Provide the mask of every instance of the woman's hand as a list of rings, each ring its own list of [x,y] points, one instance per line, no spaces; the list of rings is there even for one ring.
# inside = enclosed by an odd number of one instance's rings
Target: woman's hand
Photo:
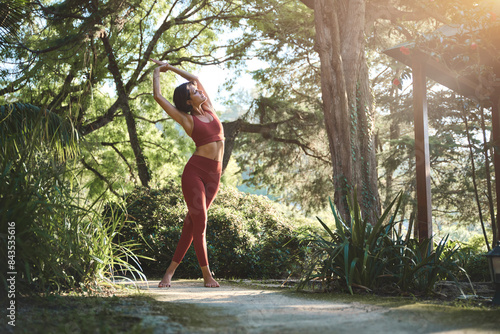
[[[157,64],[159,67],[160,72],[165,72],[169,70],[169,66],[171,66],[166,62],[164,62],[150,58],[150,60]]]

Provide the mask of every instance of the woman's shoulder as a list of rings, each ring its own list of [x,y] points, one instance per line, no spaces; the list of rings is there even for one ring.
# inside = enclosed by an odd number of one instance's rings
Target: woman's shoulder
[[[203,105],[203,107],[202,107],[205,112],[208,112],[212,114],[216,113],[214,112],[212,107]]]

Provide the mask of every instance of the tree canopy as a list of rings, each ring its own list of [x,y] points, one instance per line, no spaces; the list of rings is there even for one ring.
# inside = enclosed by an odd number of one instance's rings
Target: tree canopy
[[[471,13],[488,21],[494,16],[473,1],[446,1],[419,3],[405,0],[381,1],[191,1],[66,1],[36,1],[23,8],[24,17],[14,16],[16,24],[6,28],[0,54],[4,61],[0,78],[1,104],[20,101],[46,108],[74,124],[83,139],[78,163],[96,193],[107,187],[118,195],[121,187],[160,186],[166,176],[177,176],[194,145],[153,101],[151,94],[151,56],[195,72],[205,65],[219,64],[233,70],[236,77],[245,59],[256,58],[266,62],[268,66],[253,72],[257,92],[241,119],[225,122],[227,145],[226,166],[232,154],[242,171],[248,172],[246,184],[268,187],[276,197],[308,212],[319,210],[327,204],[327,198],[337,192],[337,205],[350,188],[357,186],[365,212],[376,211],[401,189],[406,189],[409,201],[404,214],[414,211],[413,148],[409,72],[407,68],[380,54],[383,49],[407,40],[417,39],[443,24],[470,22]],[[472,103],[436,89],[431,98],[431,126],[435,131],[431,138],[433,184],[436,188],[434,200],[439,221],[473,222],[478,212],[465,204],[467,196],[473,196],[471,156],[475,159],[476,179],[486,187],[491,145],[488,138],[489,112],[480,117]],[[340,38],[337,44],[322,44],[318,33],[327,28]],[[321,54],[328,47],[340,47],[330,65]],[[167,97],[176,84],[174,77],[167,75],[162,85]],[[332,24],[329,16],[319,23],[318,12],[334,16],[338,22],[329,28],[320,24]],[[483,194],[478,202],[485,211],[488,207],[488,195]],[[232,105],[244,104],[236,94],[232,96]],[[337,88],[325,92],[325,87],[334,82]],[[352,37],[354,26],[358,37]],[[351,173],[353,178],[341,178]]]

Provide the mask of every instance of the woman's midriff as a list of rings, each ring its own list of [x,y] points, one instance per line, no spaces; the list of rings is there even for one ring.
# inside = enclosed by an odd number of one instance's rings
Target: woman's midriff
[[[193,155],[197,155],[217,161],[222,161],[224,152],[224,141],[215,141],[217,142],[213,142],[197,147]]]

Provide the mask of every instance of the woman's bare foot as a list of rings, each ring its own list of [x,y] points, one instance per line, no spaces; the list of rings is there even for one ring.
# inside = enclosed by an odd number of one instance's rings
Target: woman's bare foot
[[[212,278],[214,277],[210,277],[206,279],[204,279],[204,286],[207,287],[220,287],[219,283]]]
[[[171,274],[167,271],[164,276],[163,278],[158,285],[158,288],[171,287],[171,279],[173,275],[174,274]]]
[[[179,263],[172,261],[167,269],[165,274],[164,275],[164,276],[158,285],[158,288],[171,287],[171,280]]]
[[[219,283],[213,279],[213,277],[208,265],[207,266],[201,267],[202,272],[204,281],[204,286],[207,287],[220,287]]]

